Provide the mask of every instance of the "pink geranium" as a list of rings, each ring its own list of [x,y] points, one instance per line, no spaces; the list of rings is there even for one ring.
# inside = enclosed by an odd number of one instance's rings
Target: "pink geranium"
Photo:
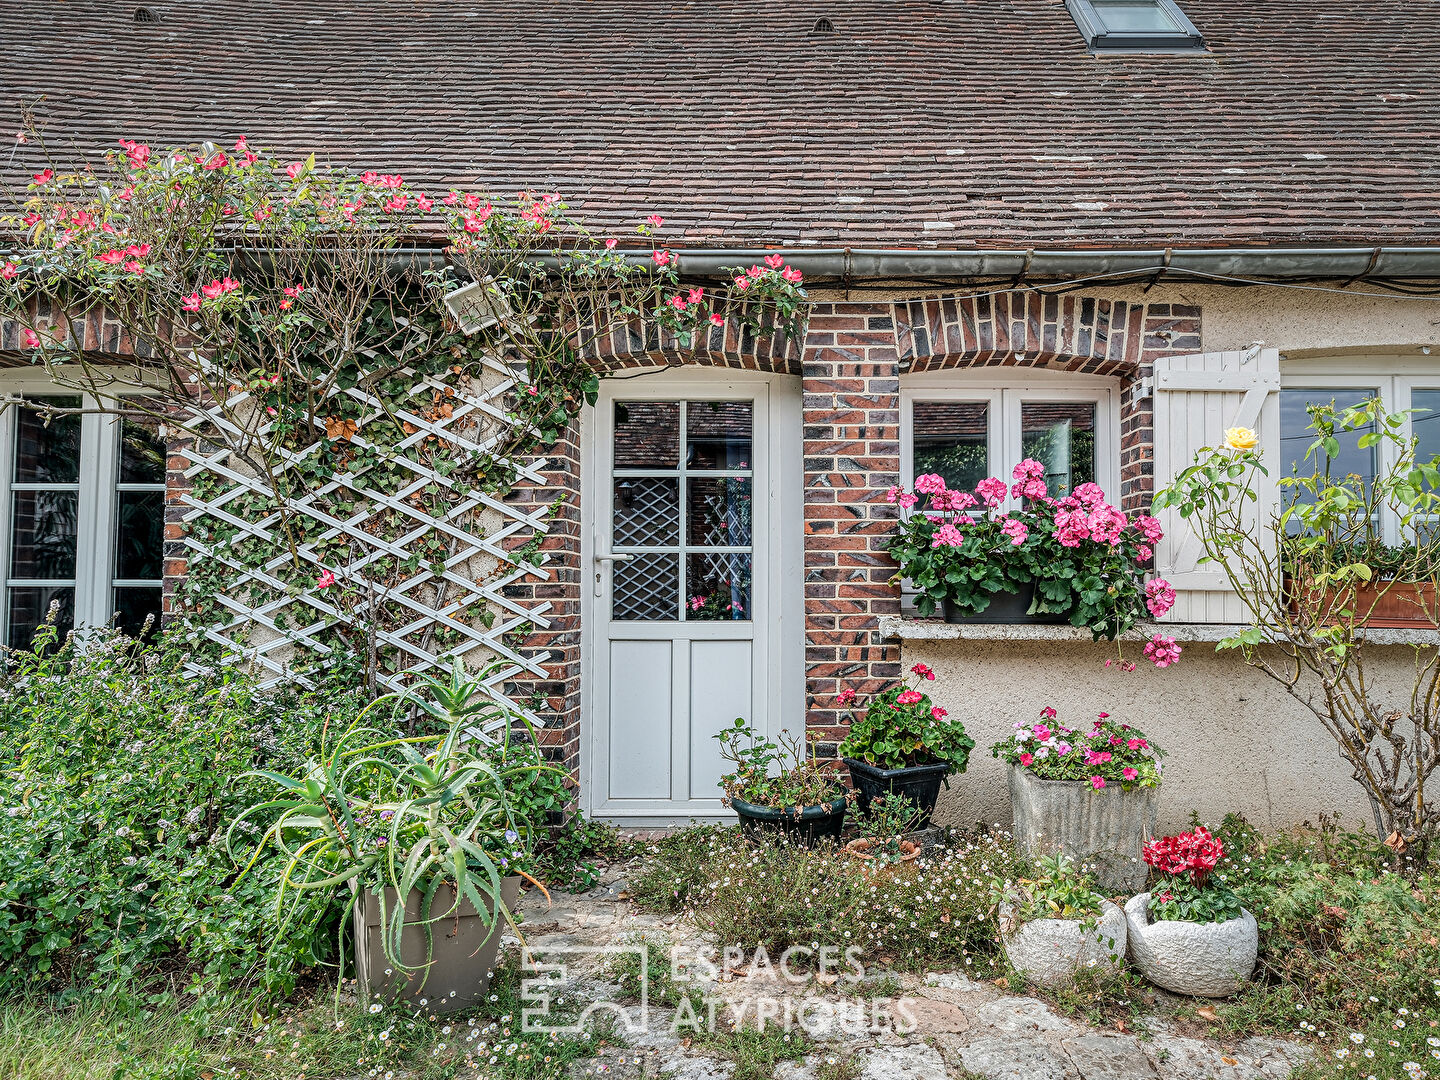
[[[1145,587],[1146,605],[1151,614],[1157,618],[1166,614],[1173,606],[1177,598],[1176,592],[1169,582],[1160,578],[1155,578],[1148,582]]]
[[[934,495],[946,492],[946,485],[944,479],[937,474],[925,474],[916,478],[913,485],[916,494]]]
[[[1006,497],[1008,489],[1004,481],[998,478],[991,477],[981,481],[976,485],[975,493],[988,509],[998,507]]]
[[[964,541],[964,537],[954,525],[945,524],[936,530],[931,541],[932,548],[949,547],[960,547]]]
[[[1001,531],[1010,539],[1011,545],[1017,547],[1024,544],[1029,534],[1029,529],[1023,522],[1008,518],[1001,526]]]
[[[917,690],[907,690],[900,693],[896,699],[897,704],[904,705],[918,704],[923,699],[924,695]]]
[[[1157,668],[1164,669],[1179,661],[1182,651],[1173,637],[1157,634],[1144,647],[1143,651],[1146,658],[1152,661]]]

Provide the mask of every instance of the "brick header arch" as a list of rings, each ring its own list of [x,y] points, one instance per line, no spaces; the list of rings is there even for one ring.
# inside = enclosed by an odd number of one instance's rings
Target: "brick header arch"
[[[689,344],[683,342],[680,335],[651,320],[640,318],[600,333],[593,323],[588,334],[577,334],[577,338],[586,342],[579,353],[595,370],[604,371],[641,367],[696,365],[731,368],[779,374],[799,375],[805,332],[803,327],[794,337],[782,333],[756,334],[733,315],[722,326],[707,326],[696,332]]]
[[[1199,309],[1163,304],[1153,305],[1089,296],[1030,293],[914,300],[894,303],[895,331],[902,373],[981,366],[1040,367],[1131,379],[1140,373],[1147,352],[1175,351],[1175,338],[1198,333]]]

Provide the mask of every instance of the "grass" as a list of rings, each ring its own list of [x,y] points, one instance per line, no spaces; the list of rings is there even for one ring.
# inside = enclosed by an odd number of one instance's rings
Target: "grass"
[[[266,1018],[235,1004],[217,1007],[169,1005],[146,1010],[111,997],[57,1011],[43,1001],[0,1001],[0,1075],[10,1080],[257,1080],[404,1076],[408,1080],[446,1080],[479,1068],[499,1080],[547,1080],[567,1076],[569,1063],[617,1043],[611,1031],[597,1029],[582,1037],[557,1037],[520,1033],[519,971],[512,957],[497,973],[488,1007],[476,1013],[442,1017],[395,1005],[372,1014],[355,1006],[334,1007],[333,996],[324,990]]]

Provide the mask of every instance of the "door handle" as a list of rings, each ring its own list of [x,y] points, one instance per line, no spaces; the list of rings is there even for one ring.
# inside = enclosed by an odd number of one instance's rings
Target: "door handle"
[[[607,552],[594,555],[594,563],[599,564],[610,564],[632,560],[636,556],[629,554]],[[602,572],[597,568],[594,575],[593,594],[597,598],[603,596],[604,590]]]

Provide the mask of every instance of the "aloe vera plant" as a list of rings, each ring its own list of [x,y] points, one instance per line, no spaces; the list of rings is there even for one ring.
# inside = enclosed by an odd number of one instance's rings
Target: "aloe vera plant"
[[[518,863],[529,853],[532,826],[513,814],[507,790],[520,775],[553,767],[535,764],[495,764],[508,756],[491,752],[511,736],[512,721],[525,721],[490,697],[484,687],[494,668],[471,674],[457,662],[448,681],[424,677],[404,692],[376,698],[332,743],[327,737],[300,777],[260,770],[248,774],[271,780],[282,793],[244,810],[228,828],[227,845],[241,823],[256,817],[270,821],[241,876],[269,844],[288,858],[275,899],[278,911],[300,891],[349,887],[349,897],[340,933],[343,971],[343,932],[363,891],[373,892],[380,906],[385,955],[400,971],[413,972],[429,967],[433,956],[433,924],[455,916],[467,899],[488,928],[501,920],[516,925],[501,896],[501,878],[517,873],[543,889]],[[419,891],[427,951],[423,964],[406,963],[400,952],[403,930],[418,919],[406,917],[405,898]],[[410,717],[428,718],[440,733],[405,736],[398,729]],[[431,901],[448,885],[454,900],[437,915]],[[388,709],[388,726],[379,726],[373,717]],[[396,903],[387,898],[387,887],[395,889]]]

